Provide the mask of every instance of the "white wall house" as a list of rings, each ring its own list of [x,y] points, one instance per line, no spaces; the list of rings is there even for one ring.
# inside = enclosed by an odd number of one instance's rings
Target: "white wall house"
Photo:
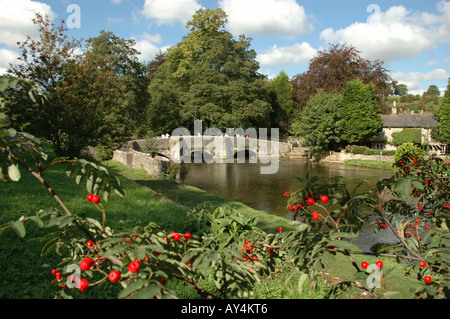
[[[398,113],[394,104],[393,113],[389,115],[381,115],[383,122],[383,127],[377,139],[373,143],[373,148],[381,150],[395,150],[397,146],[392,144],[393,140],[392,134],[396,132],[400,132],[405,128],[411,128],[420,129],[421,133],[421,145],[429,145],[430,147],[437,155],[442,154],[449,154],[449,149],[447,145],[442,145],[431,138],[431,130],[439,125],[433,114],[414,114]]]

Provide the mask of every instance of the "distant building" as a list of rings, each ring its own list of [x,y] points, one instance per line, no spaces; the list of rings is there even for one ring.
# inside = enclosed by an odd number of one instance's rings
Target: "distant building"
[[[442,145],[431,138],[431,129],[438,127],[439,123],[435,118],[433,114],[414,114],[414,111],[410,114],[402,113],[398,113],[395,103],[391,115],[381,115],[383,122],[383,127],[378,137],[373,144],[373,148],[381,150],[395,150],[397,146],[392,144],[393,140],[392,133],[401,132],[403,129],[408,128],[420,129],[421,133],[421,145],[427,145],[438,154],[447,154],[449,150],[447,145]]]

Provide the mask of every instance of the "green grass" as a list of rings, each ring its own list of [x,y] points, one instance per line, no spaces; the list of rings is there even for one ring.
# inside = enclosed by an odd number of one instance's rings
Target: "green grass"
[[[393,167],[391,162],[383,162],[372,160],[347,160],[343,162],[345,163],[343,164],[348,165],[363,167],[372,168],[376,168],[389,170],[393,170]]]

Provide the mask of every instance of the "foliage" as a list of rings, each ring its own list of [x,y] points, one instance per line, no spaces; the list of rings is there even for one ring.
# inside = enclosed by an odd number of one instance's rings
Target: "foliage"
[[[212,10],[208,9],[200,9],[187,24],[190,32],[180,43],[170,48],[164,58],[164,63],[158,67],[149,86],[151,101],[149,108],[150,123],[155,134],[164,134],[180,126],[192,128],[194,120],[202,120],[206,127],[228,128],[243,127],[268,127],[271,110],[268,93],[268,83],[263,76],[258,73],[259,64],[256,60],[256,53],[250,49],[250,39],[240,36],[238,40],[233,39],[232,35],[224,29],[227,20],[225,12],[221,9]]]
[[[444,143],[450,144],[450,80],[449,78],[449,83],[446,90],[443,98],[441,101],[441,103],[438,116],[439,118],[439,140]]]
[[[118,81],[114,74],[108,67],[108,61],[87,51],[82,54],[75,54],[76,50],[80,48],[81,41],[73,39],[69,41],[62,21],[61,26],[57,27],[51,24],[48,17],[37,14],[33,21],[38,27],[40,37],[37,41],[28,37],[25,42],[19,43],[21,52],[20,63],[12,67],[8,72],[16,77],[31,80],[37,84],[47,99],[46,103],[30,100],[26,90],[20,87],[10,87],[7,93],[9,97],[7,103],[6,111],[12,126],[17,127],[27,126],[27,131],[35,135],[54,142],[56,150],[60,156],[78,157],[85,147],[101,144],[108,146],[121,140],[127,134],[127,123],[124,116],[126,112],[126,103],[121,95],[125,87]]]
[[[422,148],[412,143],[405,143],[398,146],[395,152],[394,159],[397,167],[405,170],[409,170],[409,165],[413,164],[414,166],[418,167],[422,161],[423,163],[426,153],[426,151]]]
[[[426,96],[431,97],[438,97],[440,96],[440,92],[439,88],[435,85],[430,85],[426,92]]]
[[[95,56],[101,57],[108,61],[107,66],[114,74],[124,89],[121,93],[121,96],[125,101],[127,105],[127,112],[125,113],[130,132],[135,133],[147,126],[145,110],[149,102],[149,96],[147,90],[150,79],[146,75],[147,67],[138,60],[139,53],[134,47],[136,43],[134,39],[130,40],[121,38],[112,33],[102,30],[98,36],[87,40],[87,50]]]
[[[358,79],[356,80],[349,81],[343,93],[342,100],[342,107],[339,109],[340,115],[344,124],[343,129],[342,139],[350,144],[358,143],[361,144],[372,140],[378,133],[382,126],[382,120],[380,116],[380,109],[377,102],[373,84],[364,85],[362,81]]]
[[[355,154],[370,155],[380,155],[380,151],[375,149],[370,148],[366,146],[352,145],[348,145],[345,147],[345,151],[349,153]],[[395,150],[389,150],[387,151],[383,151],[382,154],[384,155],[391,156],[395,154]]]
[[[393,139],[392,143],[396,145],[401,145],[405,143],[416,143],[421,144],[422,142],[422,136],[421,129],[419,128],[403,128],[402,131],[392,133],[392,137]]]
[[[324,151],[331,149],[341,141],[340,137],[342,133],[343,123],[339,113],[341,106],[342,95],[338,94],[327,93],[321,88],[316,95],[310,99],[300,115],[300,120],[293,121],[292,130],[294,134],[303,137],[306,145],[313,155],[317,155]]]
[[[282,132],[289,132],[290,124],[294,111],[293,90],[292,85],[287,74],[282,70],[275,78],[270,81],[271,89],[271,95],[273,100],[272,105],[272,127],[276,127],[281,128]]]
[[[292,81],[294,89],[295,101],[300,108],[304,107],[309,99],[314,96],[319,88],[324,89],[326,93],[331,93],[335,92],[342,93],[349,81],[359,78],[366,84],[372,83],[379,103],[381,106],[383,98],[391,94],[391,89],[388,84],[390,80],[389,72],[385,68],[383,62],[378,60],[372,61],[364,59],[360,56],[360,52],[354,47],[346,44],[342,45],[333,45],[326,51],[319,51],[310,61],[308,69],[305,73],[299,74],[293,77]]]
[[[402,97],[407,95],[408,93],[408,88],[406,84],[398,84],[398,81],[392,81],[392,84],[393,94],[397,96],[401,96]]]

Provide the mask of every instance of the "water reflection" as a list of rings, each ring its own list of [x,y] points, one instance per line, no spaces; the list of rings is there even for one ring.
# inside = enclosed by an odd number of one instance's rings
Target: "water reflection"
[[[182,164],[178,178],[185,183],[226,198],[241,202],[255,209],[288,218],[288,211],[286,207],[286,199],[283,195],[286,189],[297,190],[303,186],[297,177],[304,177],[307,171],[314,175],[324,178],[342,176],[350,191],[363,181],[362,190],[366,190],[372,187],[380,180],[391,176],[392,172],[388,170],[363,168],[334,163],[317,163],[302,159],[280,159],[279,169],[276,174],[268,175],[260,174],[260,167],[266,164],[254,163],[242,163]]]

